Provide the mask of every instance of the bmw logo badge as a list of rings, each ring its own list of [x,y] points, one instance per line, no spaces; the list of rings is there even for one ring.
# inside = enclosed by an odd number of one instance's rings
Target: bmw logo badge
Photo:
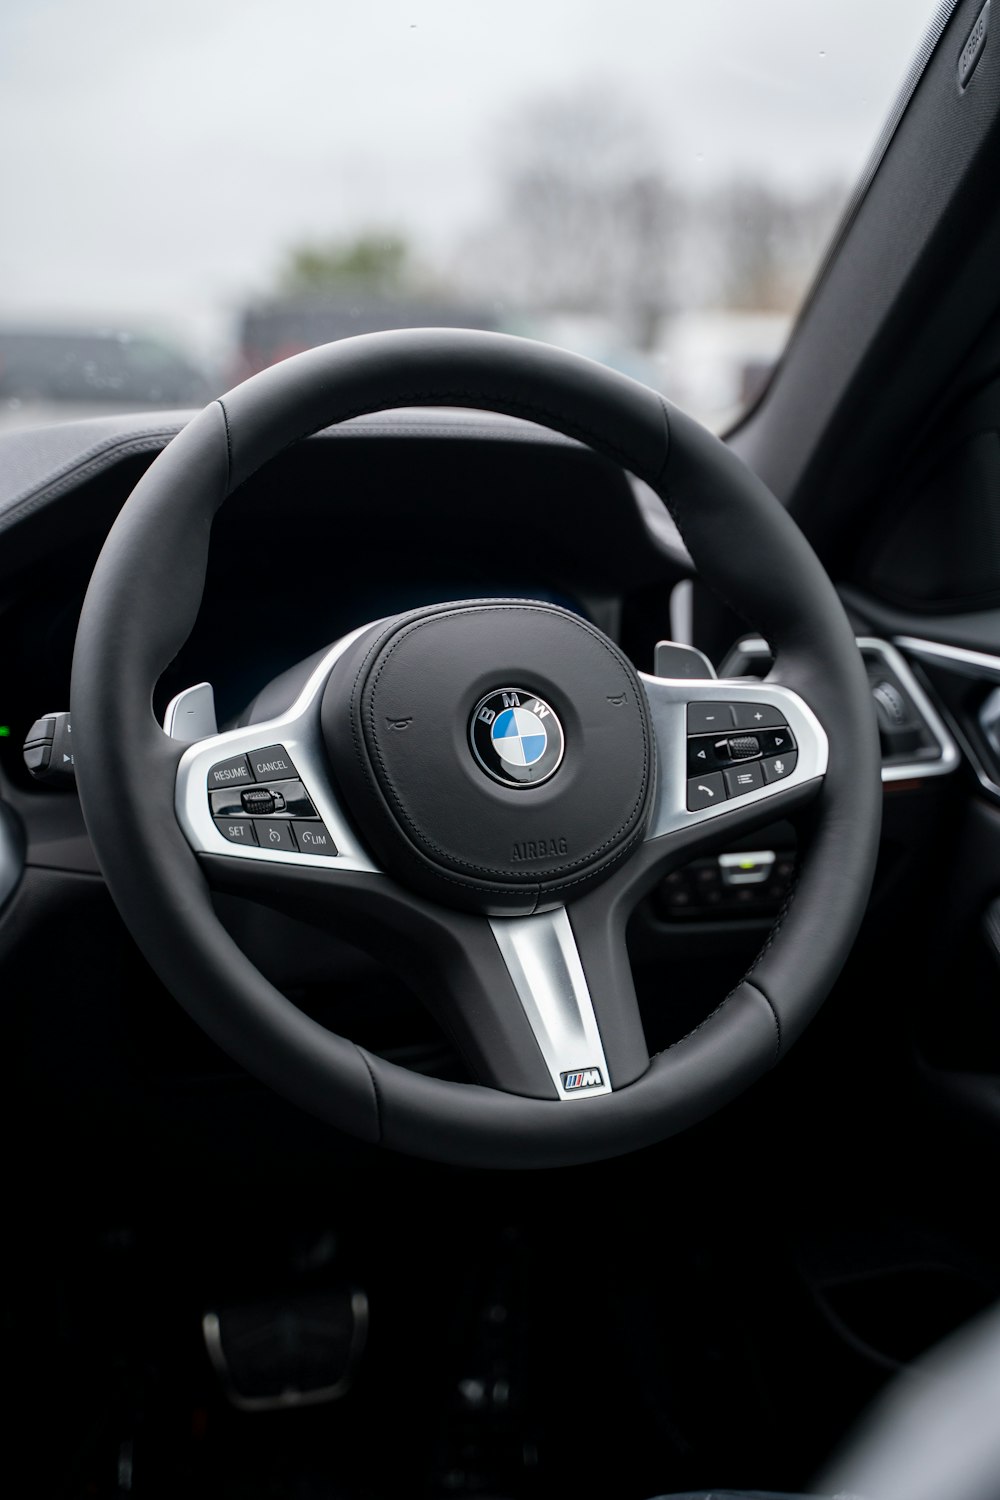
[[[491,777],[505,786],[522,787],[537,785],[551,777],[563,760],[564,740],[561,723],[549,704],[527,689],[508,687],[494,690],[479,701],[472,713],[469,730],[471,747],[480,767]]]

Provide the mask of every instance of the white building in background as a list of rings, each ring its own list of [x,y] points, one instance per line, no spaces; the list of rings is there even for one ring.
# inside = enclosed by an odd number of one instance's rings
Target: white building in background
[[[678,314],[665,322],[659,343],[650,357],[654,374],[653,383],[678,405],[717,431],[723,431],[759,393],[784,347],[793,319],[790,313],[746,312],[723,309],[704,309]]]

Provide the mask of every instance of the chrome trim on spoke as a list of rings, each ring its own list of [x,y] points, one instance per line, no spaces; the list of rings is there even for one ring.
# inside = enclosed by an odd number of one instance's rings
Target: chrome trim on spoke
[[[916,760],[882,765],[882,783],[904,780],[910,780],[951,773],[958,767],[960,759],[958,749],[935,708],[915,677],[906,660],[894,646],[881,638],[857,637],[857,644],[862,653],[866,650],[881,656],[890,670],[897,676],[939,749],[939,758],[932,760]],[[897,638],[899,643],[910,645],[906,638]],[[997,661],[998,679],[1000,681],[1000,661]]]
[[[611,1093],[607,1063],[587,981],[566,910],[562,909],[521,918],[490,918],[490,926],[560,1099],[571,1100]],[[567,1089],[563,1084],[566,1074],[586,1074],[598,1069],[602,1082]]]
[[[657,778],[653,810],[645,838],[653,839],[736,810],[755,806],[782,792],[824,777],[828,764],[828,738],[817,717],[797,693],[768,681],[663,679],[640,673],[648,698],[657,746]],[[699,811],[687,810],[687,703],[705,701],[766,703],[781,709],[796,741],[798,758],[795,770],[782,780]]]
[[[335,798],[325,760],[319,718],[322,693],[333,666],[346,649],[371,626],[366,624],[339,640],[315,668],[292,707],[281,717],[211,736],[189,747],[181,758],[176,775],[175,806],[180,825],[195,851],[276,864],[307,866],[328,871],[345,870],[380,873]],[[234,844],[226,840],[215,825],[210,808],[207,784],[208,770],[219,761],[277,744],[284,745],[308,794],[338,849],[337,857],[283,852]]]

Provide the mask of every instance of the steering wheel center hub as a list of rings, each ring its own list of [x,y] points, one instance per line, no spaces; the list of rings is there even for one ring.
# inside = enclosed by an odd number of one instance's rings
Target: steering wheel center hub
[[[384,622],[345,655],[330,678],[322,709],[324,733],[335,772],[348,793],[352,811],[388,871],[424,893],[466,909],[509,914],[556,904],[598,880],[627,855],[644,831],[653,777],[653,743],[644,691],[631,664],[607,637],[570,611],[527,601],[481,601],[438,606]]]

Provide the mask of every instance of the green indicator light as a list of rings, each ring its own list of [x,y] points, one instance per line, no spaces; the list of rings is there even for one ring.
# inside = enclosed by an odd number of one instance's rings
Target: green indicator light
[[[10,727],[7,725],[0,725],[0,738],[6,738],[10,737],[11,733]]]
[[[746,871],[753,871],[756,867],[756,861],[744,861],[740,863],[739,869]]]

